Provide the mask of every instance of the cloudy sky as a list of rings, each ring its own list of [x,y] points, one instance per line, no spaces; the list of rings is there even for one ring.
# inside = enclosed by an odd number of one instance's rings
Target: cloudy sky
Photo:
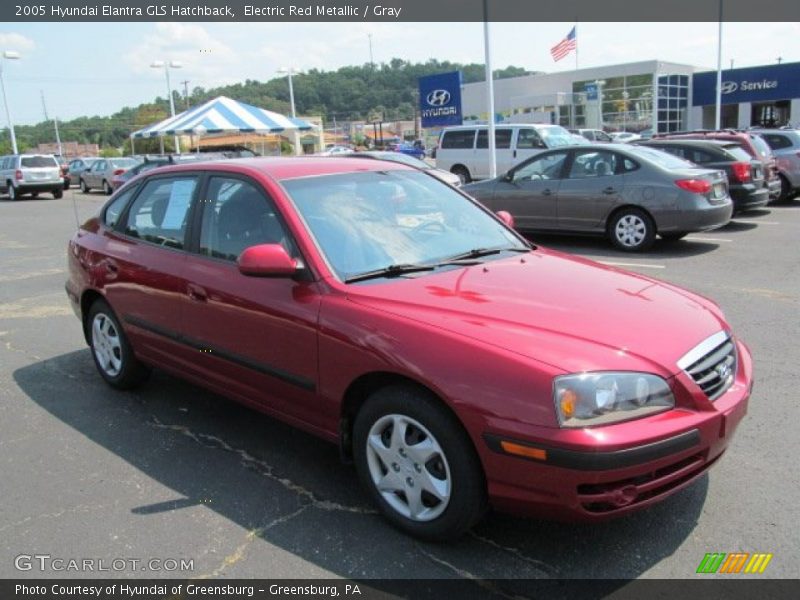
[[[42,121],[41,91],[45,96],[49,113],[63,119],[84,115],[105,115],[167,93],[163,72],[151,68],[153,59],[181,60],[185,67],[172,75],[173,90],[187,79],[190,87],[208,87],[250,79],[267,80],[277,76],[276,71],[283,66],[332,70],[345,65],[369,63],[369,34],[376,64],[396,57],[412,61],[424,61],[429,58],[476,63],[483,62],[483,26],[479,23],[353,23],[334,24],[216,23],[58,23],[0,24],[0,50],[17,50],[23,59],[5,62],[4,73],[12,116],[17,125]],[[588,67],[653,59],[716,68],[717,23],[581,23],[578,28],[579,66]],[[555,64],[548,50],[567,34],[572,23],[495,23],[491,25],[494,68],[513,65],[539,71],[554,72],[576,68],[573,55]],[[779,56],[786,62],[800,61],[800,23],[729,23],[723,29],[723,66],[728,67],[732,59],[736,67],[774,64]]]

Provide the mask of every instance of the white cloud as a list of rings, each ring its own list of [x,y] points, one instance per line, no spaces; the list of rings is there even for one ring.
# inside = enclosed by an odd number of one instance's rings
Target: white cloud
[[[31,51],[36,47],[35,42],[29,38],[21,34],[13,32],[0,32],[0,51],[10,50],[19,51]]]

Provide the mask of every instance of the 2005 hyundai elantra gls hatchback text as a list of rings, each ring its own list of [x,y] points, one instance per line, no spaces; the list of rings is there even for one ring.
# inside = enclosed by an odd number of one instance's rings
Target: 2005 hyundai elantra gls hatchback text
[[[241,160],[167,167],[137,177],[118,191],[96,217],[85,222],[70,243],[68,293],[102,378],[121,390],[140,383],[153,365],[300,427],[340,446],[343,456],[352,459],[361,482],[389,522],[424,539],[451,539],[469,529],[490,507],[515,513],[594,521],[652,505],[697,479],[723,454],[745,412],[752,381],[752,362],[748,350],[732,333],[716,303],[666,283],[533,246],[480,204],[426,173],[400,164],[364,159],[290,158]]]

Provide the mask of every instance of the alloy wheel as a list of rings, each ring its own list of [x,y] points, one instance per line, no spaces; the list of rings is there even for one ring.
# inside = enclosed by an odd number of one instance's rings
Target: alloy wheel
[[[628,214],[618,220],[615,227],[615,235],[618,241],[625,247],[632,248],[639,246],[644,240],[647,234],[647,225],[642,218],[634,214]]]
[[[122,369],[123,364],[122,355],[122,346],[119,334],[113,321],[106,315],[102,313],[95,314],[92,324],[92,348],[98,364],[105,374],[111,377],[116,377]]]

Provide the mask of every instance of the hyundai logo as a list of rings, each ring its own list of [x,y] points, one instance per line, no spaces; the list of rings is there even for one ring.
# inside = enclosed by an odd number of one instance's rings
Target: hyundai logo
[[[426,102],[429,104],[427,105],[439,107],[449,104],[451,98],[451,94],[446,90],[441,89],[437,89],[430,92],[426,97]]]
[[[718,365],[715,369],[721,381],[726,381],[731,374],[731,369],[729,365],[725,363],[721,363],[723,364]]]
[[[728,94],[737,91],[739,86],[737,82],[731,81],[726,81],[721,83],[721,94]]]

